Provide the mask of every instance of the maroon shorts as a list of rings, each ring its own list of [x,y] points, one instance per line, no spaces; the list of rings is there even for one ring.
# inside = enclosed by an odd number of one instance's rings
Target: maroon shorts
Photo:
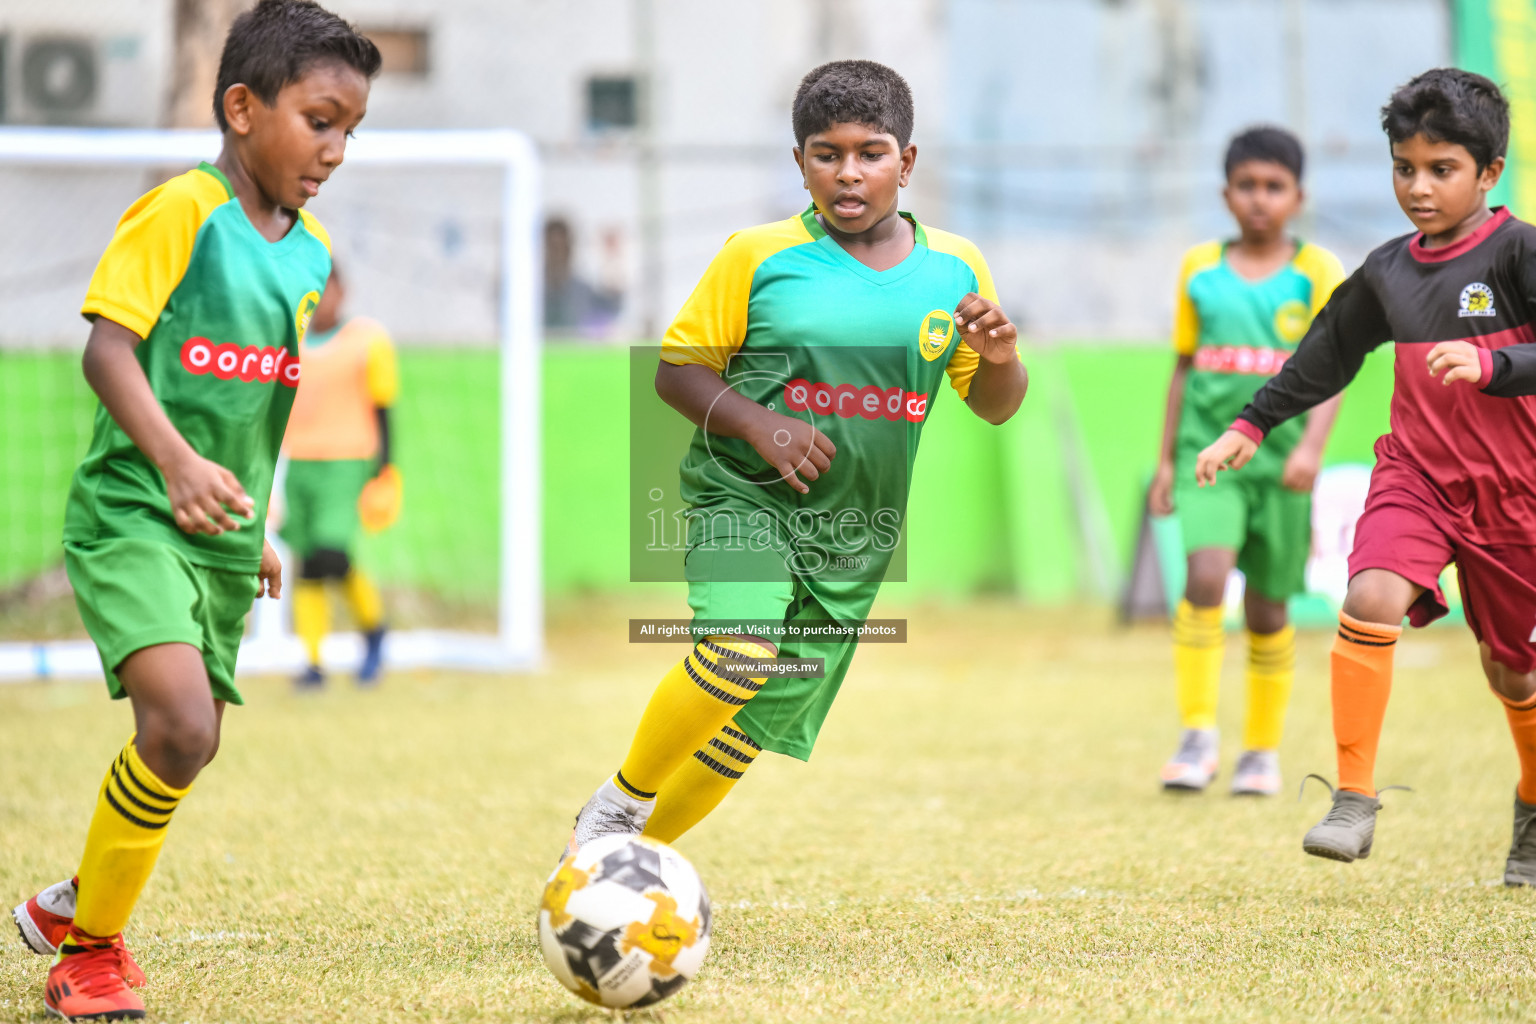
[[[1408,612],[1411,625],[1422,628],[1449,611],[1438,580],[1445,566],[1456,563],[1466,619],[1478,641],[1489,645],[1494,661],[1521,674],[1536,667],[1536,546],[1471,544],[1465,540],[1453,517],[1446,513],[1431,488],[1406,472],[1375,473],[1363,513],[1357,523],[1349,568],[1350,578],[1367,569],[1386,569],[1426,589]]]

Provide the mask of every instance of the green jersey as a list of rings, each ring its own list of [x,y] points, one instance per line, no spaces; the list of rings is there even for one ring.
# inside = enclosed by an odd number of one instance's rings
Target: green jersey
[[[89,319],[106,316],[142,338],[134,352],[159,403],[175,428],[199,454],[231,471],[255,502],[254,522],[216,536],[183,533],[175,524],[162,475],[104,409],[97,409],[91,446],[73,478],[66,511],[64,540],[80,545],[111,538],[144,538],[174,545],[193,564],[251,574],[259,569],[265,521],[279,448],[300,377],[299,346],[330,272],[330,239],[315,219],[303,211],[284,238],[270,243],[253,227],[222,173],[207,163],[150,191],[127,210],[96,268],[81,312]]]
[[[1292,260],[1284,268],[1257,282],[1238,276],[1224,257],[1228,243],[1213,241],[1193,247],[1185,254],[1177,296],[1173,343],[1178,354],[1194,358],[1186,386],[1178,436],[1179,456],[1191,458],[1214,440],[1238,417],[1257,391],[1285,363],[1344,274],[1338,259],[1327,249],[1301,242]],[[1246,473],[1279,477],[1286,458],[1303,436],[1305,417],[1296,417],[1273,431]]]
[[[917,245],[901,264],[880,272],[863,265],[824,231],[811,208],[797,217],[741,231],[728,240],[667,332],[661,358],[670,364],[706,364],[745,397],[777,412],[811,422],[837,446],[831,468],[800,495],[747,442],[698,429],[681,466],[681,497],[691,505],[689,547],[712,543],[740,553],[744,573],[780,560],[838,618],[861,618],[889,565],[903,526],[910,475],[924,425],[946,377],[963,400],[979,363],[978,353],[959,339],[950,313],[969,291],[995,300],[993,281],[979,252],[966,239],[912,222]]]

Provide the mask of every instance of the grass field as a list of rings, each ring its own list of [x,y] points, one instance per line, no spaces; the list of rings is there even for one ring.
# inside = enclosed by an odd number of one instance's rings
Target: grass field
[[[1176,739],[1166,638],[1160,629],[1120,632],[1091,614],[1037,613],[995,603],[909,610],[911,643],[863,649],[811,765],[764,756],[720,812],[678,844],[704,875],[716,905],[714,948],[697,982],[644,1021],[691,1022],[1517,1020],[1536,1015],[1536,895],[1500,886],[1516,766],[1499,707],[1480,680],[1470,636],[1451,628],[1406,638],[1381,760],[1381,780],[1416,787],[1387,797],[1373,858],[1350,867],[1304,857],[1298,840],[1327,805],[1321,788],[1271,801],[1166,797],[1155,789],[1156,770]],[[128,937],[151,978],[151,1018],[166,1021],[603,1021],[544,972],[532,914],[576,807],[621,755],[653,680],[679,649],[622,644],[623,618],[639,609],[607,604],[556,610],[549,670],[534,676],[395,675],[380,692],[293,697],[280,679],[248,682],[248,707],[230,710],[222,753],[184,805]],[[0,686],[0,894],[13,903],[71,871],[100,774],[128,731],[128,707],[108,704],[97,684]],[[1302,637],[1299,685],[1284,754],[1290,793],[1306,770],[1332,771],[1326,683],[1327,634]],[[40,1021],[43,961],[11,939],[0,945],[0,1021]],[[1240,651],[1230,650],[1223,716],[1229,757],[1240,734]]]

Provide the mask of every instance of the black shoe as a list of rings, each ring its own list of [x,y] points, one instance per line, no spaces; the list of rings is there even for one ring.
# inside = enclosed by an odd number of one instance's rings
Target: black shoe
[[[295,690],[301,692],[315,691],[324,687],[325,675],[322,669],[316,665],[308,665],[293,681]]]
[[[364,633],[365,650],[363,659],[359,667],[356,678],[359,685],[365,687],[376,685],[381,675],[383,647],[386,630],[382,625]]]

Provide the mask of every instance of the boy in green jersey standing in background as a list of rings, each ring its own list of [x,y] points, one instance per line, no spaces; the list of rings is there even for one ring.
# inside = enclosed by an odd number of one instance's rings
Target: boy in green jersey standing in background
[[[1028,384],[1016,347],[1016,330],[999,307],[986,263],[970,241],[923,225],[897,205],[915,163],[912,97],[903,78],[870,60],[823,64],[804,77],[793,103],[794,155],[813,203],[799,215],[731,235],[665,335],[655,386],[661,398],[699,427],[681,466],[681,494],[691,507],[684,571],[699,642],[661,681],[642,716],[628,755],[579,812],[569,851],[605,834],[642,832],[670,843],[714,809],[763,748],[806,760],[853,656],[857,633],[822,640],[786,638],[783,626],[856,628],[866,617],[888,567],[904,517],[909,476],[924,423],[946,379],[974,413],[995,424],[1013,416]],[[769,674],[773,657],[820,659],[792,677]]]
[[[299,347],[331,268],[328,236],[302,207],[343,160],[347,138],[363,117],[380,53],[345,22],[308,0],[264,0],[234,22],[223,49],[213,104],[225,140],[219,157],[150,191],[125,212],[95,271],[81,312],[93,323],[83,359],[86,379],[100,399],[91,446],[73,480],[66,511],[65,561],[83,621],[99,650],[112,697],[131,699],[136,729],[102,781],[76,878],[51,886],[12,912],[26,942],[38,953],[57,953],[44,993],[47,1012],[67,1018],[142,1018],[145,1006],[133,991],[146,980],[123,944],[122,931],[155,864],[174,810],[217,749],[224,706],[242,703],[233,675],[245,617],[256,595],[281,592],[281,565],[262,537],[276,459],[300,375]]]
[[[1234,137],[1227,150],[1225,199],[1240,231],[1236,241],[1201,243],[1186,254],[1180,275],[1173,338],[1177,359],[1169,391],[1160,463],[1149,498],[1153,514],[1178,513],[1188,559],[1186,591],[1174,619],[1175,672],[1183,735],[1178,751],[1162,768],[1162,784],[1170,790],[1203,791],[1218,770],[1216,711],[1223,653],[1222,606],[1227,579],[1235,566],[1246,576],[1245,607],[1250,643],[1244,750],[1234,771],[1231,792],[1241,795],[1273,795],[1281,784],[1278,749],[1294,677],[1294,628],[1288,623],[1287,598],[1304,590],[1311,537],[1311,492],[1338,405],[1337,397],[1271,435],[1264,462],[1242,478],[1243,487],[1197,489],[1193,477],[1194,458],[1240,413],[1257,389],[1279,370],[1344,275],[1337,257],[1323,248],[1292,238],[1285,228],[1302,203],[1303,149],[1294,135],[1280,128],[1256,127]]]

